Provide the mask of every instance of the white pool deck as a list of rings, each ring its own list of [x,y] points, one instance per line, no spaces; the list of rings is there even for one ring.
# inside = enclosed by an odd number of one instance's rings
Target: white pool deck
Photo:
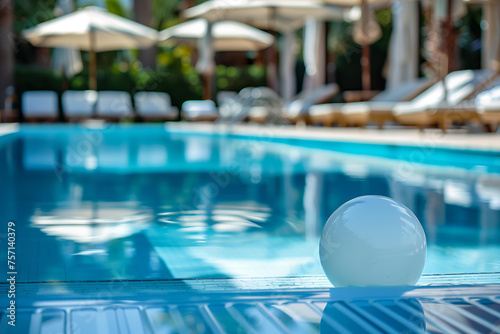
[[[491,151],[500,151],[500,133],[469,133],[459,130],[451,131],[444,133],[438,129],[427,129],[423,132],[416,129],[405,129],[397,128],[380,130],[376,129],[348,128],[330,128],[306,126],[301,127],[293,126],[277,126],[245,124],[230,126],[208,123],[182,123],[166,123],[165,126],[168,130],[204,133],[219,133],[268,138],[277,137],[295,139],[312,139],[336,142],[346,142],[414,146],[418,146]]]

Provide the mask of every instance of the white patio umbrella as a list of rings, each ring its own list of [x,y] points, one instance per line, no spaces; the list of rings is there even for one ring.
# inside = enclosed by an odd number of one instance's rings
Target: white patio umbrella
[[[149,47],[157,43],[159,33],[155,30],[135,22],[110,13],[102,8],[94,7],[87,7],[77,11],[40,24],[30,29],[25,30],[23,34],[33,45],[43,47],[70,47],[90,52],[90,74],[89,83],[90,89],[96,90],[96,63],[95,52],[126,49],[145,48]]]
[[[312,18],[320,20],[342,20],[349,10],[333,6],[327,5],[321,0],[248,0],[242,1],[210,0],[186,10],[185,16],[189,18],[204,18],[211,22],[229,19],[249,24],[257,28],[279,32],[286,34],[294,31],[304,26],[306,20]],[[275,79],[277,75],[275,59],[268,64],[268,76],[270,84],[273,88],[277,88],[277,83]],[[287,70],[281,69],[281,73],[286,74],[286,78],[281,79],[289,84],[294,79],[292,63],[282,58],[281,63],[289,63],[291,67]],[[281,50],[281,56],[283,57],[294,50]],[[283,43],[291,45],[294,43]]]
[[[325,5],[325,2],[321,0],[246,0],[242,1],[210,0],[186,10],[185,15],[188,18],[204,18],[211,22],[229,19],[232,20],[246,23],[258,28],[262,29],[282,32],[287,31],[293,31],[302,27],[308,18],[312,18],[326,20],[343,20],[346,10],[333,6]]]
[[[206,19],[196,19],[188,22],[181,23],[165,30],[161,31],[159,36],[160,44],[184,44],[193,47],[198,47],[200,51],[200,59],[197,65],[197,70],[204,74],[204,99],[210,99],[212,94],[212,83],[214,63],[214,51],[256,51],[268,47],[274,43],[274,36],[258,29],[239,22],[229,21],[222,21],[211,24]]]
[[[245,24],[239,22],[229,21],[214,22],[212,27],[213,43],[213,51],[254,51],[263,49],[270,46],[274,43],[274,37],[270,34]],[[200,39],[204,38],[209,24],[205,19],[196,19],[191,21],[185,22],[164,30],[160,32],[159,37],[160,44],[184,44],[193,47],[197,47]]]

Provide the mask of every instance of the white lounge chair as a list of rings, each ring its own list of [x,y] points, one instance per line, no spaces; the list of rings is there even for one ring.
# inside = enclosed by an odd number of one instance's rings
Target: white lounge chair
[[[65,118],[68,121],[76,121],[85,119],[90,118],[93,116],[98,94],[96,91],[90,90],[84,91],[67,91],[63,92],[62,97],[62,105]]]
[[[159,92],[137,92],[134,96],[135,108],[138,115],[143,121],[158,121],[177,120],[179,116],[178,108],[171,105],[171,98],[167,93]]]
[[[58,96],[56,92],[52,91],[27,91],[22,94],[22,109],[23,117],[28,121],[57,121],[59,114],[59,107]]]
[[[182,118],[186,120],[193,121],[215,121],[219,117],[219,113],[217,108],[215,102],[211,100],[188,100],[183,103],[181,108]]]
[[[415,125],[422,129],[426,126],[437,124],[444,130],[445,130],[450,120],[458,116],[465,120],[470,117],[474,117],[473,113],[469,115],[465,115],[465,110],[461,110],[459,114],[453,110],[458,110],[456,106],[474,94],[478,89],[492,78],[495,72],[488,70],[464,70],[450,73],[445,77],[445,84],[440,81],[411,101],[398,103],[392,106],[392,111],[397,121],[404,125]]]
[[[300,121],[310,122],[309,117],[309,110],[313,105],[328,102],[334,95],[338,93],[339,89],[338,84],[332,83],[320,87],[312,91],[308,92],[304,92],[300,94],[292,101],[285,104],[284,114],[287,119],[293,123],[296,123]]]
[[[281,117],[285,120],[294,124],[300,122],[310,123],[309,115],[309,111],[312,106],[316,104],[323,103],[329,100],[338,92],[339,88],[337,84],[331,83],[320,87],[312,91],[299,93],[292,101],[286,103],[283,107]],[[269,111],[266,107],[258,106],[251,109],[249,113],[249,120],[261,123],[265,123],[269,115]]]
[[[355,124],[359,124],[363,126],[370,121],[376,121],[379,123],[392,118],[392,113],[391,109],[394,103],[401,101],[407,101],[415,97],[426,89],[431,85],[431,81],[425,78],[418,78],[407,82],[395,88],[382,91],[369,101],[349,103],[337,103],[321,104],[312,106],[309,111],[309,116],[310,120],[313,124],[320,123],[326,126],[330,126],[334,123],[338,122],[342,125]],[[344,117],[344,115],[349,115],[349,117]]]
[[[462,123],[473,122],[481,123],[487,126],[489,130],[493,131],[497,129],[500,122],[500,76],[498,78],[490,82],[476,95],[473,98],[465,100],[455,105],[450,105],[438,106],[433,111],[438,119],[441,129],[446,130],[449,125],[453,122],[458,122]]]
[[[134,117],[130,94],[128,92],[118,91],[99,91],[98,95],[96,107],[96,115],[97,117],[112,121],[117,121],[125,119],[129,119]]]
[[[491,131],[498,131],[500,128],[500,76],[491,86],[490,88],[483,92],[477,95],[475,100],[477,107],[477,111],[479,118],[481,122],[489,127]]]

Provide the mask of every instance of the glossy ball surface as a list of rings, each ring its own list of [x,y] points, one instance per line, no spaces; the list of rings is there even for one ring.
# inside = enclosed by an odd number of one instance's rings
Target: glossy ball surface
[[[380,196],[362,196],[346,202],[331,215],[324,227],[320,242],[320,257],[322,266],[329,280],[335,287],[358,286],[414,285],[420,277],[424,268],[427,250],[425,233],[420,223],[412,211],[403,205],[389,198]]]

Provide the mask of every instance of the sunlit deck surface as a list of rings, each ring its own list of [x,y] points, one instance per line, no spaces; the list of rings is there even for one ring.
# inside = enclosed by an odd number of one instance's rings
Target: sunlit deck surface
[[[500,151],[500,133],[469,133],[463,129],[451,129],[444,133],[438,129],[427,129],[423,131],[413,128],[394,127],[381,130],[372,128],[344,128],[336,127],[330,128],[310,126],[294,126],[290,125],[282,126],[247,124],[230,125],[207,123],[166,123],[165,127],[171,131],[181,131],[211,133],[219,133],[266,138],[277,137],[291,139],[311,139],[338,142],[364,143],[429,147]]]

